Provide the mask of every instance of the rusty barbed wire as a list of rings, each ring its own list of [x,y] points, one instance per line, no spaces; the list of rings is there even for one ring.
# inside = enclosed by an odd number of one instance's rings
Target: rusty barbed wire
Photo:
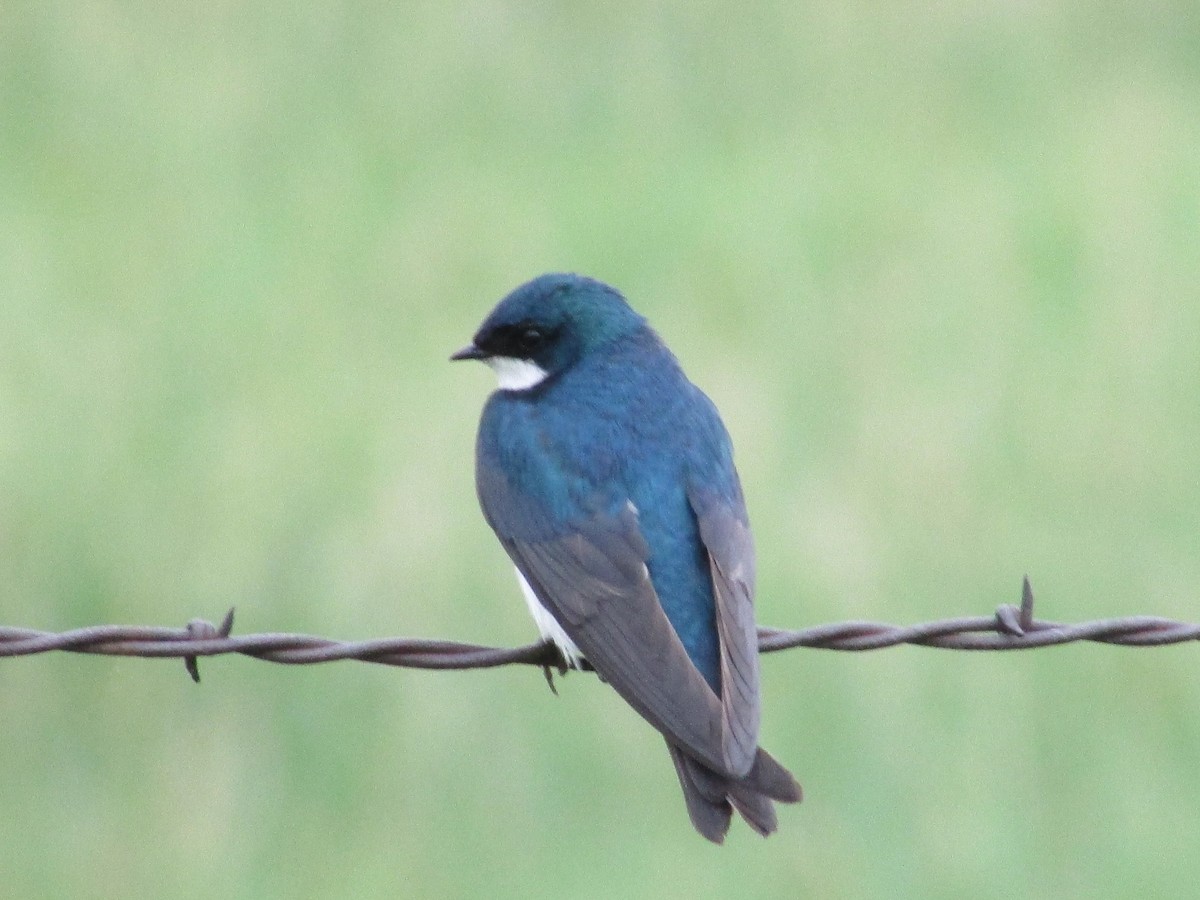
[[[469,670],[520,664],[542,667],[549,681],[551,668],[566,671],[564,662],[553,644],[537,643],[515,648],[500,648],[438,639],[392,638],[347,642],[309,635],[278,632],[232,636],[234,612],[231,608],[219,626],[197,618],[181,629],[149,626],[94,626],[54,633],[0,625],[0,658],[34,655],[53,651],[148,658],[182,658],[192,679],[199,682],[198,658],[234,654],[286,665],[313,664],[347,660],[418,669]],[[1021,606],[1001,605],[992,616],[954,618],[906,626],[860,621],[834,623],[796,630],[759,627],[759,652],[770,653],[799,647],[860,652],[907,644],[944,649],[982,651],[1034,649],[1083,641],[1135,647],[1151,647],[1200,640],[1200,625],[1144,615],[1068,624],[1037,620],[1033,614],[1034,596],[1028,578],[1024,579]]]

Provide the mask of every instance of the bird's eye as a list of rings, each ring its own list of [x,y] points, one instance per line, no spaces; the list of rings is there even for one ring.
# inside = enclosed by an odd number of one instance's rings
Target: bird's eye
[[[518,336],[518,342],[521,350],[525,353],[530,353],[534,352],[541,347],[545,340],[545,336],[541,329],[534,327],[527,327],[520,332]]]

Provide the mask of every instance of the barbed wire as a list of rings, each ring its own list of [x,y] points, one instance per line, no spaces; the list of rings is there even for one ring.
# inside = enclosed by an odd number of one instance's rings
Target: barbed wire
[[[268,633],[233,636],[234,613],[231,608],[219,625],[195,618],[182,629],[148,626],[92,626],[61,632],[47,632],[24,628],[0,626],[0,658],[60,652],[151,658],[182,658],[192,679],[199,681],[198,658],[234,654],[286,665],[304,665],[349,660],[416,669],[469,670],[520,664],[542,667],[552,688],[551,669],[566,672],[565,663],[555,646],[544,642],[513,648],[501,648],[437,639],[393,638],[348,642],[304,634]],[[964,617],[903,626],[865,621],[849,621],[793,630],[759,627],[759,652],[768,653],[797,648],[860,652],[907,644],[953,650],[990,651],[1032,649],[1084,641],[1135,647],[1153,647],[1200,640],[1200,625],[1151,616],[1134,616],[1068,624],[1037,620],[1033,615],[1034,595],[1028,578],[1024,579],[1021,606],[1001,605],[992,616]]]

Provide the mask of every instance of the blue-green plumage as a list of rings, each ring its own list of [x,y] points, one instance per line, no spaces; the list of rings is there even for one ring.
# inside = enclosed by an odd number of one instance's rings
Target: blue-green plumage
[[[689,380],[662,341],[612,287],[575,275],[545,275],[519,288],[498,305],[457,359],[478,358],[495,368],[501,384],[485,405],[477,440],[477,489],[485,516],[518,568],[540,630],[571,659],[581,655],[667,739],[695,828],[714,841],[722,840],[734,808],[763,835],[776,828],[772,800],[798,801],[799,789],[791,775],[757,746],[759,710],[757,645],[753,615],[754,553],[730,441],[713,404]]]
[[[498,391],[486,403],[478,436],[477,465],[505,470],[518,493],[537,500],[542,509],[504,516],[510,534],[530,540],[570,534],[582,520],[600,512],[613,516],[629,500],[638,510],[641,529],[650,551],[647,567],[662,606],[692,659],[715,692],[720,690],[718,643],[709,564],[686,493],[688,479],[740,497],[728,437],[711,403],[686,379],[674,357],[645,326],[602,356],[590,355],[533,394]],[[616,388],[621,402],[613,403]]]

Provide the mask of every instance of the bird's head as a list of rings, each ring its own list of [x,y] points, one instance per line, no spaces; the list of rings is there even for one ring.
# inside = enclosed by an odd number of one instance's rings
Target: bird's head
[[[502,300],[488,316],[475,334],[472,343],[452,355],[452,360],[477,359],[488,364],[496,372],[501,390],[518,391],[530,390],[549,378],[565,371],[593,350],[634,333],[644,325],[644,319],[631,309],[619,292],[604,283],[575,274],[546,274],[520,286]]]

